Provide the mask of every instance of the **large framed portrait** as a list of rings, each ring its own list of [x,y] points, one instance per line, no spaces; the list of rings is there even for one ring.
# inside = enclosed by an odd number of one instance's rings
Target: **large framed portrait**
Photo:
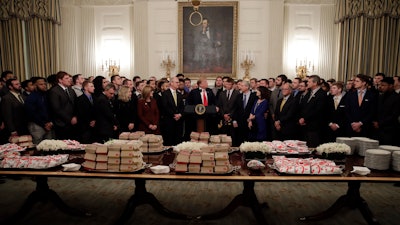
[[[179,10],[178,16],[179,28],[179,72],[189,77],[194,78],[205,76],[208,78],[214,78],[218,76],[229,76],[236,79],[237,43],[237,19],[238,15],[237,10],[238,2],[201,2],[198,11],[194,11],[192,4],[189,2],[179,2],[178,8]]]

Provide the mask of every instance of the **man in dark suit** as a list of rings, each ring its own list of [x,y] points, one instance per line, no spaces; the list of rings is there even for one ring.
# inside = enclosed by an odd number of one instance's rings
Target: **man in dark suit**
[[[297,117],[298,109],[298,105],[295,98],[292,94],[292,86],[288,83],[286,83],[281,86],[282,98],[278,100],[277,105],[275,110],[274,119],[275,119],[274,124],[277,134],[277,138],[280,140],[292,140],[296,139],[298,130],[297,131],[298,125],[297,127],[298,115]]]
[[[25,103],[25,107],[29,121],[28,126],[29,131],[32,137],[33,144],[39,144],[42,140],[47,139],[54,139],[55,134],[54,133],[53,124],[49,113],[48,104],[47,83],[45,78],[39,77],[33,77],[32,82],[34,83],[35,89],[26,99]]]
[[[202,104],[205,106],[216,106],[216,102],[215,97],[211,89],[208,88],[208,84],[207,79],[203,77],[198,80],[197,83],[199,87],[199,88],[195,89],[190,92],[186,101],[188,106],[189,105],[193,105]],[[214,115],[208,115],[205,120],[205,131],[211,132],[209,133],[211,134],[216,134],[217,132],[217,121],[216,114]],[[193,131],[197,130],[196,122],[197,118],[197,117],[190,119],[191,123],[191,131]],[[217,112],[219,111],[219,107],[216,107]]]
[[[378,135],[379,143],[383,145],[395,145],[399,146],[400,142],[398,136],[400,129],[400,124],[398,120],[400,113],[400,99],[399,94],[396,93],[393,88],[394,80],[392,77],[384,77],[380,82],[379,86],[379,90],[382,94],[378,97],[378,107],[377,122],[374,123],[375,128],[378,129]]]
[[[337,137],[343,137],[347,136],[346,129],[346,95],[343,91],[344,86],[342,82],[334,82],[330,88],[330,92],[331,96],[328,96],[327,109],[327,136],[326,142],[335,142]]]
[[[10,79],[15,78],[15,77],[12,71],[3,71],[1,75],[0,82],[0,98],[2,97],[9,92],[9,89],[6,84],[6,81]]]
[[[242,93],[238,96],[236,103],[236,111],[232,118],[233,120],[234,133],[233,142],[233,146],[238,146],[243,142],[248,140],[249,132],[248,122],[247,120],[251,112],[252,107],[257,99],[256,92],[250,93],[250,85],[248,81],[242,81],[242,84],[240,85],[240,89]]]
[[[323,127],[326,122],[326,116],[325,118],[326,109],[325,104],[326,106],[327,97],[326,93],[320,87],[320,77],[317,75],[313,75],[308,78],[307,86],[310,90],[304,97],[304,104],[302,104],[300,111],[300,117],[299,122],[300,126],[304,127],[305,140],[307,143],[308,147],[314,148],[321,144],[324,139]]]
[[[93,83],[88,81],[84,81],[82,85],[83,89],[83,94],[79,96],[76,100],[76,113],[78,122],[77,125],[79,136],[79,141],[83,143],[92,143],[94,140],[95,115],[94,106],[93,96],[94,91],[94,87]]]
[[[234,81],[233,79],[229,77],[225,83],[225,90],[221,92],[220,96],[219,97],[218,106],[220,110],[220,114],[222,117],[222,122],[221,133],[227,134],[231,136],[233,132],[232,121],[232,117],[235,113],[237,104],[236,103],[237,99],[239,95],[240,94],[238,90],[234,90],[233,87]]]
[[[20,82],[16,79],[13,78],[6,81],[6,85],[9,91],[7,94],[2,97],[1,104],[1,108],[6,131],[7,131],[7,137],[19,136],[28,134],[27,122],[27,118],[24,106],[25,98],[21,93],[21,86]]]
[[[77,119],[75,113],[75,102],[76,96],[75,91],[71,88],[72,84],[72,77],[67,72],[61,71],[56,74],[58,85],[53,86],[49,91],[49,101],[50,111],[53,117],[53,121],[55,133],[57,139],[77,139],[74,130],[77,123]]]
[[[369,79],[368,75],[358,74],[354,80],[354,88],[357,90],[352,92],[347,93],[346,107],[347,123],[348,134],[352,137],[356,136],[365,137],[372,137],[372,122],[377,120],[376,119],[377,95],[374,92],[367,89],[367,83]]]
[[[119,124],[115,114],[113,110],[113,105],[112,100],[115,94],[115,88],[114,84],[110,83],[105,87],[103,92],[96,98],[94,102],[95,118],[96,140],[99,142],[103,142],[107,141],[112,138],[117,138],[117,132]]]
[[[182,142],[183,134],[183,121],[182,114],[183,116],[184,107],[183,96],[177,90],[179,85],[179,81],[177,77],[173,77],[170,82],[170,88],[162,93],[161,100],[162,104],[161,113],[161,126],[165,128],[163,133],[162,133],[165,146],[171,146],[176,145]]]

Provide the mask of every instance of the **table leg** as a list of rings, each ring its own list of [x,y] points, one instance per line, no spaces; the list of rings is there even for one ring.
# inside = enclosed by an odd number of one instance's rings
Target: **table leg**
[[[12,216],[6,220],[6,224],[11,224],[15,222],[19,219],[26,215],[33,207],[37,202],[46,202],[50,201],[58,208],[62,211],[68,214],[76,216],[91,216],[91,214],[71,207],[66,204],[58,195],[55,191],[51,190],[48,185],[48,181],[47,177],[43,176],[37,176],[36,179],[36,190],[32,192],[19,210]]]
[[[365,219],[369,225],[378,225],[379,223],[372,213],[368,206],[367,202],[360,196],[360,190],[361,182],[357,181],[348,181],[348,190],[346,194],[342,196],[330,207],[327,210],[312,216],[309,216],[298,218],[302,221],[315,221],[324,219],[328,218],[332,216],[345,206],[359,209]]]
[[[163,206],[152,193],[147,192],[145,185],[146,179],[135,179],[135,192],[130,198],[123,212],[115,224],[118,225],[126,224],[126,223],[130,218],[134,212],[135,208],[140,205],[149,204],[160,214],[170,218],[187,220],[192,218],[186,215],[170,211]]]
[[[210,214],[197,217],[198,219],[202,219],[209,220],[218,219],[226,216],[236,209],[237,207],[241,206],[250,207],[258,223],[263,225],[267,224],[267,223],[261,209],[263,207],[267,207],[267,203],[261,204],[259,203],[256,195],[254,189],[255,181],[243,181],[244,188],[242,194],[237,195],[225,208],[218,212]]]

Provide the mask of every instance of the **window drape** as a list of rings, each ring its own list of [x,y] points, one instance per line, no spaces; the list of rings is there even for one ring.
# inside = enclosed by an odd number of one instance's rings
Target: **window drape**
[[[59,67],[58,36],[58,28],[61,23],[60,7],[59,0],[0,0],[0,56],[0,71],[9,70],[14,72],[18,79],[23,80],[27,77],[38,76],[45,77],[53,73],[56,73]]]
[[[373,76],[378,72],[382,72],[389,76],[400,75],[400,13],[400,0],[338,0],[336,7],[336,15],[335,22],[337,26],[339,34],[338,45],[338,74],[340,80],[345,80],[350,78],[359,73]]]

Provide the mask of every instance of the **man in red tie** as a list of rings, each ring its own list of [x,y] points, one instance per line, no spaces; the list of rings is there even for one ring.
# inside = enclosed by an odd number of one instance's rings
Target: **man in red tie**
[[[195,105],[202,104],[205,106],[215,106],[216,102],[215,97],[211,89],[208,88],[208,82],[206,78],[205,77],[201,77],[197,82],[199,88],[195,89],[194,89],[190,92],[186,101],[188,106],[189,105]],[[217,131],[217,120],[216,115],[207,115],[206,120],[206,131],[210,132],[211,134],[215,134]],[[194,131],[197,130],[196,125],[192,123],[192,129],[190,130]],[[216,107],[217,112],[219,111],[218,107]]]

